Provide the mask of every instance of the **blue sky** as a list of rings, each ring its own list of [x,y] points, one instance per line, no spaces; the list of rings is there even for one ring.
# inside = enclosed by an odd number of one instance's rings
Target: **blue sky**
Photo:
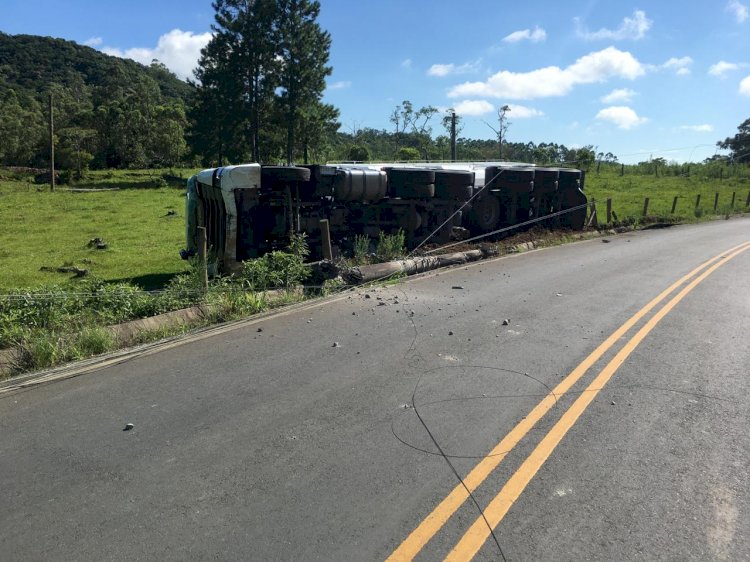
[[[463,136],[492,139],[493,133],[483,120],[495,125],[497,107],[511,105],[509,141],[559,142],[571,146],[592,145],[619,156],[622,162],[635,162],[659,156],[678,161],[701,160],[715,153],[715,141],[734,134],[738,125],[750,116],[750,0],[629,2],[595,0],[515,3],[487,0],[445,1],[441,0],[381,1],[322,0],[320,23],[333,37],[330,65],[334,68],[324,99],[340,108],[343,130],[367,127],[391,129],[388,114],[405,98],[418,106],[455,107],[464,119]],[[88,44],[105,52],[145,62],[157,57],[180,76],[188,75],[209,35],[214,13],[208,0],[175,0],[112,2],[81,0],[0,0],[2,32],[48,35]],[[436,118],[434,132],[443,132]]]

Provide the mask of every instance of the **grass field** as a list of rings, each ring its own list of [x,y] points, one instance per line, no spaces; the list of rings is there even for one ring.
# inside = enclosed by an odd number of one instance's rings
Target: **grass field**
[[[74,192],[59,190],[51,194],[47,185],[34,184],[30,178],[20,180],[0,170],[0,290],[77,282],[72,274],[40,271],[42,267],[55,268],[69,264],[88,269],[91,275],[109,281],[127,280],[147,289],[162,287],[173,275],[186,270],[186,263],[179,258],[179,251],[184,245],[184,180],[196,170],[131,170],[90,172],[85,180],[77,183],[76,188],[120,188],[116,191],[96,192]],[[719,213],[726,214],[732,195],[736,191],[735,208],[744,208],[750,189],[750,178],[744,169],[743,176],[726,178],[722,181],[700,177],[637,175],[630,173],[620,176],[620,169],[612,167],[598,174],[593,170],[586,177],[586,194],[598,201],[599,221],[605,220],[605,199],[612,197],[614,210],[621,221],[641,216],[644,197],[650,197],[649,215],[666,216],[670,214],[673,197],[679,196],[676,217],[695,221],[695,197],[701,193],[701,204],[706,216],[713,214],[714,193],[719,192]],[[86,244],[95,237],[101,238],[110,246],[104,250],[91,249]]]
[[[186,270],[186,263],[180,259],[179,251],[184,245],[184,180],[192,171],[151,171],[91,172],[86,180],[76,184],[76,188],[120,188],[116,191],[96,192],[78,192],[64,191],[65,185],[52,194],[48,186],[35,184],[30,181],[0,179],[0,269],[0,289],[16,288],[65,283],[73,276],[69,273],[44,272],[40,268],[73,265],[90,270],[91,275],[108,280],[130,280],[145,288],[159,287],[173,275]],[[88,247],[88,242],[97,236],[109,244],[107,249],[99,250]],[[164,174],[170,178],[169,185],[164,179]]]
[[[735,209],[744,209],[750,192],[750,178],[745,175],[737,177],[729,177],[722,180],[695,175],[691,177],[675,176],[632,175],[627,173],[621,177],[619,167],[597,174],[593,171],[587,174],[585,188],[587,196],[596,200],[600,222],[604,219],[607,198],[612,198],[612,207],[619,219],[641,217],[645,197],[649,197],[648,214],[654,216],[670,216],[674,196],[679,197],[674,217],[692,220],[696,219],[695,206],[697,194],[701,195],[700,206],[705,216],[713,214],[715,194],[719,193],[717,213],[727,214],[732,198],[732,192],[736,193],[735,202]]]

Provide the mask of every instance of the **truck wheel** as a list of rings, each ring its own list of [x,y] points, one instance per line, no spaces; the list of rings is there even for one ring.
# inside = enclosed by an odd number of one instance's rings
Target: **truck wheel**
[[[473,191],[473,173],[461,171],[437,171],[435,174],[435,196],[440,199],[458,200],[465,201],[471,198]]]
[[[393,185],[392,190],[393,196],[406,199],[417,198],[431,198],[435,196],[435,184],[430,184],[406,182]]]
[[[473,205],[470,215],[470,221],[477,231],[481,233],[493,232],[496,229],[500,219],[500,203],[496,197],[491,195],[485,197]]]
[[[273,183],[278,182],[305,182],[310,180],[311,174],[310,170],[306,168],[289,166],[290,167],[276,166],[265,166],[261,168],[261,182],[264,183],[268,181]]]
[[[393,168],[388,170],[387,169],[388,181],[394,185],[401,183],[424,184],[431,184],[435,183],[435,171],[433,170],[401,168]]]

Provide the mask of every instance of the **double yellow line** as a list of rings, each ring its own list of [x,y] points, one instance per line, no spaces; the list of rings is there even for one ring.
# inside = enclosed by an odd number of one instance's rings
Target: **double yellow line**
[[[484,510],[484,517],[479,516],[449,554],[446,561],[471,560],[476,554],[490,535],[490,526],[493,530],[502,520],[507,512],[565,435],[630,354],[653,329],[681,300],[714,271],[750,247],[750,241],[730,249],[708,260],[674,283],[637,312],[613,333],[576,367],[520,422],[495,446],[424,520],[419,525],[388,558],[389,562],[412,560],[469,497],[486,479],[504,458],[569,389],[581,379],[586,372],[636,324],[683,284],[688,283],[646,322],[601,371],[545,436]]]

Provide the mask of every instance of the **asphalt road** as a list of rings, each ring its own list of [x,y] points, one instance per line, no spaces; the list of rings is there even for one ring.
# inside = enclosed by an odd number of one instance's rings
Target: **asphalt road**
[[[0,560],[383,560],[394,553],[418,559],[535,560],[750,560],[750,379],[750,249],[726,260],[729,249],[750,241],[750,219],[632,233],[533,252],[438,273],[384,289],[354,292],[337,301],[277,316],[74,378],[0,396]],[[710,258],[717,258],[644,311],[649,302]],[[577,366],[599,348],[588,369]]]

